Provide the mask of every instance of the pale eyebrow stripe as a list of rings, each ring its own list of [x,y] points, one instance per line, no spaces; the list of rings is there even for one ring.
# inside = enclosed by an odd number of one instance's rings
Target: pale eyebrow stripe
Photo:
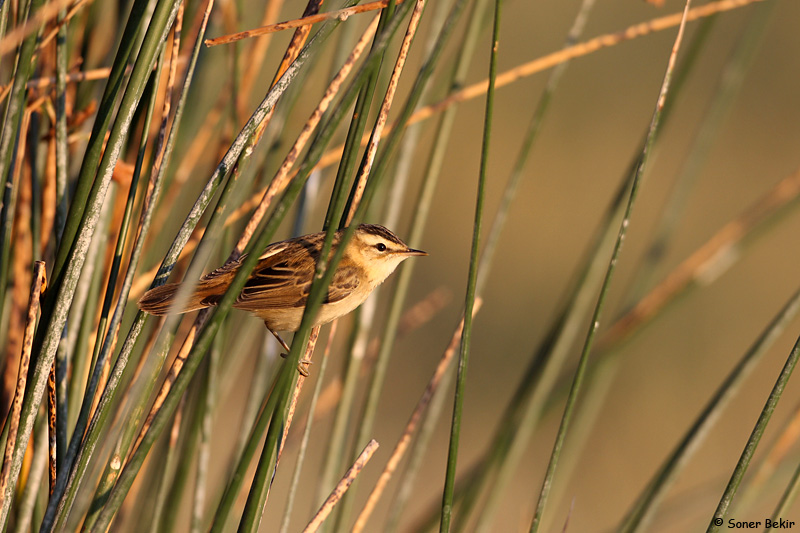
[[[405,245],[402,241],[387,229],[381,226],[377,225],[366,224],[362,224],[361,229],[370,234],[379,236],[383,237],[392,242],[399,245]]]

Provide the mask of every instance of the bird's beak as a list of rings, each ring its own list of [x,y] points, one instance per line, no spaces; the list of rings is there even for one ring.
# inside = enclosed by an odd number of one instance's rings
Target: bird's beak
[[[428,254],[427,252],[410,248],[404,252],[403,251],[404,255],[413,256],[427,256]]]

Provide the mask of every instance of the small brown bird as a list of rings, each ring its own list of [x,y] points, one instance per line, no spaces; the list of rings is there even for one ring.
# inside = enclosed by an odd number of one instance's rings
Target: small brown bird
[[[295,331],[299,328],[307,300],[313,276],[325,236],[325,231],[271,244],[265,249],[233,307],[251,312],[264,321],[266,326],[288,352],[289,348],[277,331]],[[426,252],[410,248],[388,229],[380,225],[360,224],[348,244],[331,282],[326,296],[315,318],[314,326],[323,325],[350,312],[363,303],[373,290],[389,276],[402,261],[412,256],[425,256]],[[137,302],[140,309],[154,315],[188,312],[217,305],[234,278],[245,256],[211,272],[199,280],[193,293],[177,309],[174,304],[180,283],[167,284],[150,290]],[[338,230],[334,237],[332,255],[340,241],[343,230]]]

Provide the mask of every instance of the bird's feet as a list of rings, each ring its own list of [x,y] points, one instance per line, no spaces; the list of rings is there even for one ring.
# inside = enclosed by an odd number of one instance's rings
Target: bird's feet
[[[298,364],[297,368],[299,373],[304,377],[309,377],[309,367],[313,362],[309,359],[301,359]]]
[[[314,362],[309,359],[304,358],[299,361],[297,368],[299,373],[304,377],[309,377],[309,366]],[[280,353],[280,356],[284,359],[288,357],[288,353]]]

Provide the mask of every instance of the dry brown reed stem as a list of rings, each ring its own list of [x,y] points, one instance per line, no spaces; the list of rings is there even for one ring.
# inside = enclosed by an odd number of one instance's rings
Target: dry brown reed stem
[[[181,399],[179,407],[176,411],[170,431],[169,442],[169,447],[172,451],[176,448],[180,434],[180,428],[187,396],[185,394]]]
[[[49,477],[49,494],[52,494],[56,484],[57,472],[56,424],[57,420],[56,381],[56,362],[54,361],[49,371],[47,386],[47,394],[48,400],[47,404],[48,420],[48,447],[49,453],[48,457]]]
[[[46,277],[45,262],[36,260],[33,267],[33,274],[26,322],[23,337],[22,350],[20,359],[17,386],[12,405],[12,410],[9,416],[9,427],[2,469],[0,473],[0,494],[6,494],[12,466],[12,459],[17,438],[23,397],[25,390],[33,340],[41,296],[46,287]]]
[[[439,313],[443,308],[449,304],[452,298],[452,291],[449,287],[441,286],[435,289],[407,310],[401,317],[397,328],[399,337],[421,327]]]
[[[328,331],[328,339],[325,345],[325,349],[322,353],[322,359],[326,359],[330,356],[333,345],[333,340],[336,336],[336,332],[339,328],[339,320],[338,318],[331,323],[331,327]],[[336,398],[333,402],[334,403],[338,400],[338,396],[341,392],[341,381],[335,381],[322,392],[321,391],[320,397],[327,392],[329,395],[331,390],[334,390]],[[305,417],[313,416],[315,420],[320,418],[319,412],[320,411],[318,406],[313,413],[307,413]],[[305,426],[307,421],[307,417],[301,421],[300,425]],[[287,439],[287,434],[284,432],[284,443]],[[338,390],[336,390],[336,385],[339,385]],[[314,327],[310,332],[314,333]],[[321,376],[316,379],[322,379],[322,376]],[[300,378],[304,377],[301,373]],[[306,354],[310,357],[312,354]],[[318,398],[316,402],[320,402]],[[309,336],[309,343],[311,339]]]
[[[267,188],[259,204],[247,225],[235,249],[241,255],[255,230],[260,223],[275,196],[286,188],[291,179],[290,171],[322,117],[361,55],[377,29],[378,17],[375,17],[363,34],[339,71],[330,83],[320,102],[307,121],[290,151],[286,156],[281,166]]]
[[[370,135],[370,140],[365,155],[365,164],[361,167],[358,177],[351,207],[346,219],[347,226],[351,222],[362,197],[371,168],[387,121],[389,112],[398,86],[400,76],[402,72],[408,55],[408,51],[415,35],[425,4],[425,0],[417,0],[409,21],[408,27],[403,39],[387,88],[375,125]]]
[[[111,71],[110,67],[104,67],[83,71],[68,73],[65,78],[67,83],[75,83],[83,81],[94,81],[107,79]],[[26,85],[27,89],[44,89],[55,85],[55,77],[49,76],[30,79]],[[6,84],[0,91],[0,104],[6,96],[12,84]],[[128,75],[132,72],[133,66],[127,66],[124,74]],[[188,60],[182,57],[178,59],[180,67]],[[94,110],[93,108],[84,118],[91,116]]]
[[[18,377],[16,372],[19,365],[22,343],[20,332],[23,330],[30,285],[30,266],[33,259],[31,252],[33,242],[30,223],[32,204],[32,186],[31,169],[26,158],[19,155],[13,163],[12,174],[12,182],[17,184],[15,213],[11,214],[15,239],[15,252],[9,261],[14,273],[13,283],[11,292],[12,298],[7,335],[6,353],[2,397],[0,401],[1,415],[3,419],[7,416],[14,393]],[[31,114],[42,102],[41,98],[23,113],[20,129],[18,154],[26,154],[27,135]]]
[[[337,485],[323,504],[319,510],[303,531],[303,533],[312,533],[317,531],[339,501],[367,463],[379,446],[378,442],[372,439],[363,450],[354,463]]]
[[[598,351],[604,351],[620,343],[633,331],[656,315],[663,308],[679,293],[689,285],[694,283],[703,284],[711,283],[738,259],[740,242],[760,223],[800,196],[800,168],[795,173],[783,179],[771,190],[752,205],[741,215],[724,226],[701,247],[674,269],[668,276],[629,311],[612,325],[598,345]]]
[[[110,67],[98,68],[85,71],[70,73],[66,75],[66,83],[74,83],[82,81],[94,81],[103,79],[107,79],[110,74]],[[47,76],[30,79],[26,87],[29,89],[43,89],[55,85],[55,77]],[[132,71],[132,67],[127,67],[126,72],[128,74]],[[4,90],[10,86],[5,86]]]
[[[282,452],[287,441],[287,436],[295,414],[299,395],[305,380],[305,376],[299,372],[298,380],[292,394],[290,402],[289,410],[276,460],[276,468],[281,458]],[[312,328],[304,355],[301,359],[300,364],[305,366],[306,370],[310,364],[319,334],[320,326]],[[333,338],[336,328],[335,323],[332,327],[326,351],[327,352]]]
[[[111,357],[106,359],[106,360],[101,371],[95,395],[92,401],[92,404],[90,410],[90,419],[92,418],[99,404],[102,395],[102,391],[105,389],[110,371],[110,364]],[[98,309],[98,315],[102,311]],[[113,352],[113,348],[109,351]]]
[[[388,6],[390,0],[380,0],[360,5],[320,14],[307,15],[300,18],[271,25],[263,25],[262,27],[213,38],[205,41],[206,46],[210,47],[224,44],[228,44],[239,40],[273,33],[293,28],[306,27],[310,29],[310,25],[327,20],[337,18],[343,21],[352,15],[382,9]],[[397,4],[402,3],[402,0],[397,0]]]
[[[167,83],[164,92],[162,113],[158,136],[156,157],[154,162],[152,174],[159,174],[163,161],[166,150],[167,126],[170,117],[172,96],[175,90],[175,86],[177,67],[180,57],[179,53],[184,11],[184,4],[181,3],[178,10],[174,24],[170,66],[167,79]]]
[[[370,494],[364,507],[358,517],[352,530],[353,533],[359,533],[363,531],[370,516],[378,502],[392,476],[410,445],[412,437],[420,421],[449,366],[460,344],[464,321],[462,317],[425,390],[419,400],[405,428],[373,490]],[[482,304],[482,300],[479,296],[475,301],[472,314],[474,318]]]
[[[202,7],[195,10],[193,19],[188,23],[186,23],[186,30],[181,30],[187,37],[184,43],[182,52],[178,61],[178,68],[176,72],[176,79],[184,80],[186,75],[187,70],[190,66],[194,48],[197,43],[196,38],[198,38],[201,30],[206,23],[206,14],[208,5],[213,0],[206,0],[200,3]],[[194,40],[189,39],[188,36],[196,36]]]
[[[675,14],[632,26],[620,32],[605,35],[542,57],[498,75],[496,87],[500,87],[555,66],[560,63],[630,39],[641,37],[653,32],[666,30],[678,24],[681,14]],[[411,125],[427,119],[451,105],[482,95],[488,86],[488,81],[484,80],[455,93],[437,103],[422,107],[412,114],[407,125]],[[688,20],[694,20],[765,0],[723,0],[692,9],[688,13]],[[256,193],[229,216],[225,223],[226,227],[238,221],[255,206],[259,198],[265,194],[266,186]],[[138,297],[145,291],[159,267],[155,266],[135,280],[130,297]],[[343,152],[343,145],[339,145],[324,154],[316,166],[316,171],[339,162]],[[197,245],[197,240],[191,240],[186,245],[180,260],[184,260]],[[383,130],[383,137],[393,130],[396,124],[390,124]],[[362,145],[369,143],[369,135],[365,135],[361,140]]]

